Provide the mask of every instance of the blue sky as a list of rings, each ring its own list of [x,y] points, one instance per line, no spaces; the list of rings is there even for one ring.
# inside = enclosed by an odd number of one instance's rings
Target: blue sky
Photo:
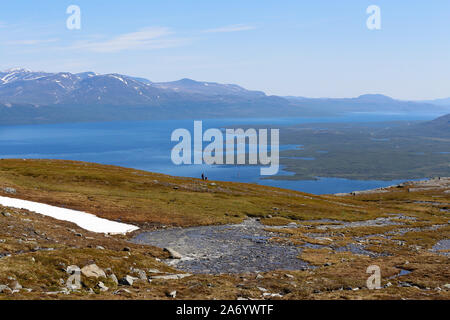
[[[92,0],[39,0],[16,0],[2,3],[0,14],[0,70],[19,66],[34,70],[79,72],[118,73],[144,77],[154,81],[168,81],[184,78],[225,83],[235,83],[250,89],[262,90],[270,94],[315,97],[351,97],[366,93],[383,93],[395,98],[413,100],[450,97],[450,0],[423,1],[391,0],[344,0],[288,1],[242,0],[212,1],[140,0],[118,1]],[[366,8],[370,5],[378,5],[381,10],[381,30],[369,30],[366,26],[367,15]],[[73,4],[81,8],[81,30],[66,29],[67,7]]]

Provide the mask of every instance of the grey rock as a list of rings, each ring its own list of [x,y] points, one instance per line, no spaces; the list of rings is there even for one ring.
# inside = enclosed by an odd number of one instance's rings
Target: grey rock
[[[349,291],[353,290],[353,288],[349,286],[347,287],[346,287],[343,289]]]
[[[148,273],[159,274],[157,273],[162,273],[160,270],[156,269],[148,269],[148,271],[147,269]]]
[[[399,286],[404,287],[412,287],[412,285],[410,283],[406,282],[399,282]]]
[[[273,293],[266,292],[262,294],[264,295],[262,296],[267,297],[282,298],[282,295],[281,294]]]
[[[169,280],[175,280],[184,279],[182,278],[193,276],[190,274],[170,274],[170,275],[152,276],[150,276],[150,279],[154,279]]]
[[[169,253],[169,258],[172,259],[180,259],[182,258],[181,254],[174,250],[170,248],[164,248],[164,252],[165,251]]]
[[[2,215],[6,217],[10,217],[12,215],[8,212],[2,212]]]
[[[22,285],[19,285],[21,284],[17,281],[13,281],[11,285],[11,289],[14,290],[19,290],[23,289]]]
[[[97,286],[100,290],[101,292],[105,292],[109,290],[110,289],[106,286],[105,285],[103,282],[99,282],[97,285]]]
[[[131,294],[131,291],[127,289],[120,289],[113,292],[114,295],[118,295],[122,293],[126,293]]]
[[[0,293],[12,293],[12,291],[8,286],[4,285],[0,285]]]
[[[97,278],[102,277],[106,278],[106,275],[104,271],[95,264],[91,264],[84,267],[81,270],[82,275],[83,275],[89,278],[92,277],[93,277]]]
[[[10,194],[16,194],[17,190],[16,192],[16,189],[8,187],[7,187],[3,189],[5,193]]]
[[[71,265],[67,267],[66,272],[70,274],[73,274],[75,272],[81,272],[81,270],[78,266],[74,265]],[[63,263],[62,265],[64,265]]]
[[[136,274],[137,274],[137,275],[140,281],[141,280],[145,280],[143,281],[147,280],[147,276],[145,271],[140,269],[134,268],[132,268],[132,272]]]
[[[178,291],[173,290],[175,291],[168,292],[167,291],[166,296],[172,298],[176,298],[177,292]]]
[[[111,274],[107,277],[111,280],[117,285],[119,284],[119,282],[115,274]]]
[[[135,281],[139,279],[134,277],[127,275],[118,282],[122,285],[132,286],[134,282]]]

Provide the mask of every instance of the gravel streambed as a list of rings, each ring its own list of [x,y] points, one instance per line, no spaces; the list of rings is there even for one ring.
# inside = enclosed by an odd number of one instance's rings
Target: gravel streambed
[[[210,274],[256,272],[261,272],[273,270],[297,270],[307,268],[308,264],[298,258],[302,249],[288,244],[269,241],[270,237],[279,236],[279,233],[264,231],[265,226],[254,219],[249,219],[240,224],[233,225],[209,226],[170,229],[141,233],[131,240],[136,243],[151,245],[163,248],[172,248],[182,255],[181,259],[168,260],[167,263],[181,270],[192,273],[205,273]]]

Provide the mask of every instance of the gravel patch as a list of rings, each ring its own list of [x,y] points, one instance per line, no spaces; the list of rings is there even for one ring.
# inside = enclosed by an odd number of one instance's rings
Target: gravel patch
[[[166,260],[166,263],[186,272],[211,274],[252,272],[276,270],[298,270],[308,267],[307,263],[297,258],[301,252],[301,248],[287,244],[276,243],[268,240],[272,237],[280,235],[277,233],[265,231],[266,226],[251,218],[238,225],[207,226],[190,228],[161,230],[139,234],[132,241],[136,243],[152,245],[163,248],[172,248],[182,255],[182,259],[172,260]]]
[[[450,239],[445,239],[438,242],[432,247],[431,251],[446,256],[450,257],[450,252],[443,252],[441,251],[450,250]]]

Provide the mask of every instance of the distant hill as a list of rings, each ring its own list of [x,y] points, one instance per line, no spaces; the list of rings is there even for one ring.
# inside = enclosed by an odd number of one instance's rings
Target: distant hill
[[[182,92],[194,94],[206,95],[211,96],[234,95],[245,96],[251,98],[261,98],[266,96],[264,92],[256,91],[250,91],[243,88],[237,85],[231,84],[222,84],[210,82],[199,82],[194,80],[188,79],[182,79],[174,82],[156,83],[154,85],[159,88],[165,89],[169,89],[178,92]]]
[[[422,101],[428,103],[435,105],[442,106],[450,106],[450,98],[444,98],[442,99],[438,99],[434,100]]]
[[[0,73],[0,124],[44,123],[94,121],[137,120],[187,118],[285,117],[328,116],[349,112],[408,112],[447,113],[450,108],[423,103],[399,101],[382,95],[365,95],[351,99],[316,99],[289,97],[268,96],[264,92],[248,90],[234,84],[224,84],[183,79],[177,81],[158,83],[147,79],[118,74],[99,74],[92,72],[86,72],[74,74],[66,72],[53,73],[43,72],[35,72],[25,69],[10,69]]]
[[[446,138],[450,138],[450,113],[430,121],[413,122],[411,123],[403,124],[399,126],[391,127],[384,129],[377,133],[380,137],[400,136],[407,137],[425,137]]]
[[[396,100],[387,96],[379,94],[367,94],[354,98],[321,98],[317,99],[301,97],[285,97],[289,100],[294,102],[300,106],[309,106],[317,111],[324,112],[366,112],[389,113],[431,113],[442,114],[450,112],[450,106],[440,106],[425,102],[406,101]]]
[[[434,120],[418,124],[417,127],[435,131],[445,133],[450,136],[450,114],[447,114]]]

